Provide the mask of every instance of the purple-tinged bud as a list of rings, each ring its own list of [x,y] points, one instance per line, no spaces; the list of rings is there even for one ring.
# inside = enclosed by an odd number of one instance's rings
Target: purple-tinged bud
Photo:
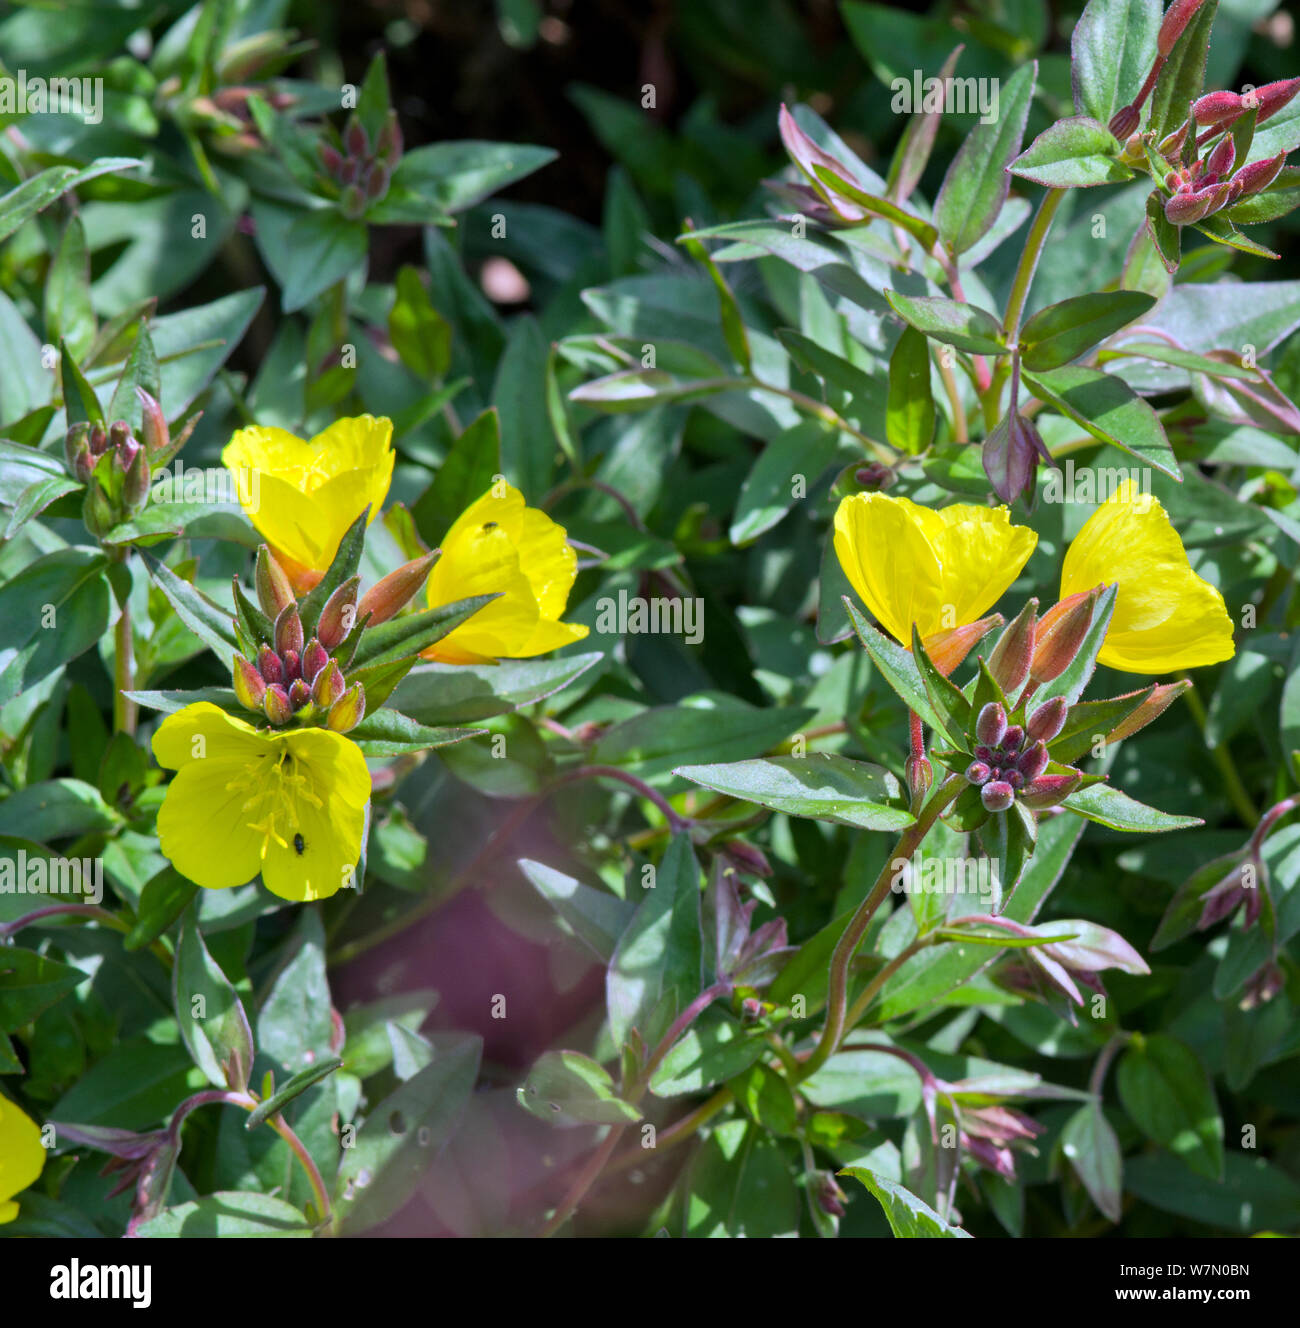
[[[1204,162],[1204,172],[1206,176],[1222,177],[1230,173],[1235,163],[1236,150],[1233,138],[1225,134],[1211,152]]]
[[[981,446],[981,456],[985,471],[994,490],[1004,502],[1010,503],[1023,496],[1030,503],[1035,493],[1037,467],[1040,460],[1053,461],[1033,422],[1014,409],[1006,415],[988,435]]]
[[[897,478],[894,470],[889,466],[879,461],[873,461],[855,471],[855,479],[861,488],[868,491],[878,491],[891,487]]]
[[[1178,191],[1165,201],[1164,210],[1167,221],[1176,226],[1183,226],[1193,224],[1202,220],[1214,210],[1215,187],[1196,192],[1186,186],[1181,186]]]
[[[1189,121],[1184,121],[1180,128],[1167,136],[1159,143],[1157,150],[1160,156],[1171,161],[1180,157],[1190,128]]]
[[[367,200],[374,201],[383,197],[388,191],[390,176],[388,169],[380,164],[376,164],[370,170],[365,180],[364,193]]]
[[[362,683],[355,683],[332,705],[328,713],[327,724],[332,731],[346,733],[356,726],[364,716],[366,707],[364,689]]]
[[[362,620],[370,613],[369,626],[376,626],[389,620],[408,603],[425,583],[438,554],[434,552],[408,562],[385,577],[363,595],[357,607],[356,616]]]
[[[1193,103],[1191,110],[1193,119],[1199,126],[1227,125],[1239,118],[1246,110],[1242,97],[1237,93],[1227,90],[1221,90],[1206,94]],[[1164,152],[1164,142],[1160,146]],[[1181,151],[1181,142],[1177,151]],[[1172,152],[1164,155],[1173,156]]]
[[[312,702],[312,689],[300,678],[295,678],[288,690],[288,696],[290,704],[295,712],[301,710]]]
[[[1014,790],[1010,784],[1004,780],[994,780],[984,785],[980,791],[981,802],[986,810],[992,813],[1002,812],[1009,808],[1013,803],[1015,796]]]
[[[1249,196],[1263,191],[1274,181],[1283,169],[1287,154],[1285,150],[1272,157],[1264,159],[1245,165],[1230,181],[1233,198]]]
[[[971,763],[964,772],[964,776],[969,783],[978,786],[983,784],[990,779],[992,772],[988,764],[978,760]]]
[[[1270,960],[1247,980],[1238,1003],[1240,1009],[1248,1011],[1271,1001],[1285,988],[1285,975],[1276,961]]]
[[[108,435],[109,447],[118,452],[129,443],[133,441],[129,424],[124,420],[116,420],[110,425]]]
[[[286,724],[292,719],[293,709],[289,695],[285,688],[276,682],[268,686],[263,699],[263,710],[270,722],[277,727]]]
[[[905,778],[913,807],[917,807],[933,785],[933,770],[930,762],[925,756],[909,757],[905,763]]]
[[[142,409],[142,433],[144,445],[151,460],[160,455],[165,455],[170,446],[170,433],[164,413],[158,401],[142,388],[136,387],[136,394]]]
[[[365,129],[354,115],[349,121],[346,127],[344,137],[345,148],[351,157],[359,159],[364,158],[369,155],[370,148],[369,139]]]
[[[1037,599],[1030,599],[1020,613],[1004,631],[995,646],[988,663],[990,673],[1008,696],[1015,696],[1027,680],[1034,647],[1037,605]]]
[[[102,425],[96,424],[91,428],[89,436],[89,444],[92,455],[97,458],[108,450],[108,434]]]
[[[277,653],[269,645],[263,645],[259,650],[257,657],[257,666],[262,677],[267,684],[277,684],[286,681],[283,664]]]
[[[1157,38],[1157,55],[1163,59],[1168,57],[1178,40],[1201,5],[1204,0],[1174,0],[1165,14]]]
[[[255,569],[255,588],[262,611],[274,622],[286,608],[294,603],[294,595],[287,575],[272,554],[268,546],[264,544],[258,548]]]
[[[295,603],[285,607],[275,619],[274,640],[276,649],[283,657],[289,649],[300,655],[304,645],[304,635],[302,623]]]
[[[1005,709],[999,702],[991,701],[983,706],[977,718],[975,732],[979,742],[992,748],[1000,746],[1007,731],[1007,718]]]
[[[343,155],[329,142],[322,140],[318,145],[318,155],[325,170],[330,177],[337,178],[344,161]]]
[[[1068,705],[1064,697],[1055,697],[1036,708],[1028,718],[1025,735],[1033,742],[1050,742],[1059,734],[1064,726],[1068,713]]]
[[[1044,772],[1049,762],[1049,757],[1046,745],[1043,741],[1037,741],[1021,754],[1015,763],[1015,769],[1027,782],[1031,782]]]
[[[923,643],[933,665],[943,676],[948,677],[963,662],[970,650],[990,632],[1002,626],[1005,621],[1001,614],[993,614],[969,624],[950,629],[941,630],[926,638]]]
[[[65,458],[69,475],[83,483],[88,481],[94,465],[94,458],[91,450],[89,437],[90,427],[87,423],[82,422],[70,427],[65,435]]]
[[[148,456],[144,448],[137,445],[127,467],[122,493],[123,510],[127,516],[133,516],[141,511],[147,504],[150,486],[151,470]]]
[[[339,183],[348,186],[355,184],[360,174],[361,164],[359,160],[350,157],[344,159],[339,169],[338,176]]]
[[[1139,731],[1161,715],[1175,699],[1191,686],[1191,681],[1185,679],[1173,683],[1156,685],[1150,695],[1106,736],[1107,743],[1117,742]]]
[[[1255,89],[1243,99],[1244,104],[1258,104],[1257,125],[1261,125],[1281,110],[1293,100],[1300,91],[1300,76],[1271,83]]]
[[[847,1212],[847,1196],[831,1174],[831,1172],[817,1172],[811,1184],[815,1200],[820,1211],[834,1218],[843,1218]]]
[[[1013,725],[1006,729],[1000,744],[1004,752],[1010,755],[1014,755],[1020,751],[1024,738],[1024,729],[1018,725]]]
[[[240,704],[250,711],[262,712],[266,689],[266,682],[255,666],[242,656],[235,655],[232,672],[233,687]]]
[[[1031,670],[1031,680],[1038,685],[1054,680],[1075,658],[1090,626],[1099,590],[1075,593],[1053,606],[1039,621]]]
[[[1137,129],[1140,121],[1140,111],[1138,107],[1130,104],[1116,112],[1109,122],[1108,128],[1115,138],[1122,142],[1126,141]]]
[[[1182,188],[1190,188],[1189,182],[1185,180],[1182,173],[1178,172],[1171,172],[1165,176],[1164,184],[1172,192],[1176,192]]]
[[[1024,785],[1025,780],[1022,774],[1014,768],[1007,771],[1004,776],[1005,782],[1009,784],[1013,790],[1018,790]]]
[[[357,620],[356,605],[361,578],[354,576],[340,585],[328,599],[321,613],[316,634],[320,642],[327,650],[332,651],[345,639]]]
[[[764,1012],[762,1001],[755,997],[746,997],[741,1004],[741,1012],[742,1020],[746,1022],[754,1022],[761,1018]]]
[[[311,687],[311,695],[316,704],[323,709],[331,707],[344,694],[346,687],[342,673],[335,661],[329,660],[323,669],[317,674]]]
[[[975,755],[978,760],[987,763],[993,759],[993,753],[991,747],[980,744],[975,749]]]
[[[1044,773],[1026,785],[1021,794],[1021,801],[1024,806],[1033,809],[1044,809],[1055,806],[1062,802],[1079,787],[1082,781],[1082,774],[1076,770],[1065,773]]]
[[[738,839],[726,841],[721,847],[721,855],[725,858],[740,872],[765,878],[772,876],[772,868],[765,854],[755,846]]]
[[[313,637],[308,643],[301,656],[301,676],[309,685],[313,683],[320,672],[330,661],[329,655],[320,644],[317,638]]]
[[[283,681],[288,684],[302,677],[301,658],[298,652],[292,649],[286,649],[280,654],[284,667],[284,676]]]

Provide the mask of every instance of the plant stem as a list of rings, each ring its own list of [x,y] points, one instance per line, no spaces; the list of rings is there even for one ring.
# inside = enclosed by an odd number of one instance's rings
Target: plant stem
[[[1225,791],[1238,814],[1246,824],[1253,828],[1259,824],[1260,815],[1244,786],[1230,752],[1224,743],[1207,747],[1220,772]],[[1205,708],[1190,677],[1183,675],[1190,685],[1185,694],[1189,708],[1203,737],[1205,736],[1208,716]]]
[[[730,1089],[724,1086],[711,1097],[663,1131],[657,1132],[654,1150],[657,1154],[677,1146],[691,1137],[700,1127],[726,1107],[733,1098]],[[638,1147],[627,1150],[609,1164],[608,1174],[619,1174],[637,1165],[642,1158],[644,1150]]]
[[[1049,189],[1043,200],[1031,226],[1011,287],[1003,323],[1009,346],[1017,343],[1024,309],[1031,284],[1056,212],[1065,195],[1065,189]]]
[[[916,939],[898,955],[887,963],[871,981],[851,1007],[845,1021],[845,1033],[851,1032],[861,1020],[884,985],[904,963],[921,951],[936,943],[937,937],[933,933]]]
[[[1100,1053],[1089,1078],[1088,1091],[1095,1097],[1100,1098],[1108,1069],[1115,1056],[1129,1041],[1128,1035],[1121,1031],[1112,1036]]]
[[[120,602],[120,614],[114,628],[114,691],[113,698],[114,730],[134,737],[137,727],[138,705],[124,694],[134,689],[134,651],[133,628],[129,601],[130,589],[130,575],[127,563],[128,551],[124,550],[115,557],[127,578],[127,590]]]
[[[849,969],[853,956],[874,914],[891,890],[895,862],[901,858],[910,860],[935,822],[966,785],[962,776],[950,775],[935,791],[913,825],[905,830],[885,862],[871,891],[852,917],[834,950],[830,965],[827,1018],[817,1045],[801,1066],[800,1079],[805,1078],[815,1072],[836,1050],[846,1030]]]
[[[539,1238],[548,1238],[554,1235],[570,1218],[611,1157],[626,1127],[620,1124],[613,1127],[598,1149],[593,1153],[553,1215],[544,1225],[539,1233]]]

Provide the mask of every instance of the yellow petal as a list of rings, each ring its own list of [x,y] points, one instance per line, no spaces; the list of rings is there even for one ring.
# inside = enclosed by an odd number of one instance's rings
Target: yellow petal
[[[1089,519],[1067,550],[1062,573],[1062,597],[1100,585],[1117,584],[1118,591],[1112,619],[1098,659],[1102,664],[1120,671],[1157,674],[1214,664],[1233,657],[1233,627],[1220,591],[1193,571],[1179,537],[1158,499],[1142,493],[1127,479]]]
[[[156,820],[161,852],[184,877],[207,889],[225,889],[254,881],[261,868],[262,836],[251,827],[245,806],[250,794],[250,765],[247,759],[217,759],[210,757],[190,762],[172,779]]]
[[[41,1142],[41,1129],[16,1105],[0,1094],[0,1225],[12,1221],[18,1214],[18,1205],[11,1200],[38,1179],[44,1166],[46,1151]]]
[[[1036,546],[1038,536],[1030,529],[1013,525],[1007,508],[956,504],[939,510],[937,514],[943,523],[942,533],[933,541],[942,569],[942,597],[945,604],[952,605],[955,620],[949,625],[961,626],[975,621],[1004,594],[1017,577]]]
[[[192,703],[165,718],[153,736],[152,747],[156,759],[161,767],[178,770],[197,759],[231,760],[252,760],[262,751],[265,740],[250,724],[232,716],[210,702]]]

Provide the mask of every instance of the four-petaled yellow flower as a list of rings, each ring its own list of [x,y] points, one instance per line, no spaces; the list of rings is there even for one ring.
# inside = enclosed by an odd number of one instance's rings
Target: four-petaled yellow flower
[[[480,594],[499,593],[500,597],[479,610],[471,619],[423,652],[425,657],[447,663],[466,664],[536,656],[586,637],[587,626],[559,622],[577,574],[576,557],[564,529],[539,510],[528,508],[520,491],[502,482],[473,503],[448,530],[426,585],[429,607],[437,607]]]
[[[851,585],[884,629],[910,650],[913,624],[926,644],[937,635],[974,623],[1011,585],[1035,548],[1038,536],[1030,529],[1011,525],[1008,509],[959,504],[936,510],[880,493],[862,493],[842,500],[834,517],[834,551]]]
[[[11,1101],[0,1094],[0,1224],[10,1223],[18,1216],[19,1206],[13,1197],[34,1183],[41,1173],[47,1155],[42,1143],[40,1128]]]
[[[372,784],[364,757],[355,743],[329,730],[260,731],[207,702],[199,702],[166,717],[152,739],[153,752],[160,765],[178,772],[168,789],[157,822],[161,851],[180,873],[201,886],[216,889],[244,884],[260,874],[267,888],[280,897],[301,902],[332,896],[347,881],[360,856]]]
[[[241,505],[252,524],[264,538],[300,593],[312,587],[334,559],[340,540],[368,504],[370,522],[376,518],[388,492],[394,467],[391,420],[367,415],[339,420],[307,442],[279,428],[250,426],[234,433],[221,458],[236,480]]]
[[[1215,664],[1234,655],[1233,626],[1220,591],[1193,572],[1181,541],[1159,501],[1126,479],[1087,521],[1066,552],[1061,581],[1061,598],[1102,585],[1119,584],[1114,611],[1098,660],[1114,670],[1146,674],[1158,674]]]

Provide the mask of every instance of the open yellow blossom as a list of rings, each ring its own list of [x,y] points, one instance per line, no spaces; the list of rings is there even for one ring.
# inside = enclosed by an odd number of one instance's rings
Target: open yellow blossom
[[[153,737],[153,751],[160,765],[178,772],[168,789],[157,822],[161,850],[179,872],[202,887],[220,889],[247,883],[260,873],[267,888],[280,897],[301,902],[331,896],[348,881],[360,856],[372,781],[357,744],[327,729],[260,731],[207,702],[199,702],[166,717]]]
[[[448,663],[464,664],[537,656],[586,637],[587,626],[559,622],[577,574],[576,557],[564,530],[541,511],[527,507],[521,492],[505,483],[493,487],[466,510],[449,529],[426,585],[430,608],[482,594],[499,593],[500,597],[479,610],[471,619],[423,652],[425,657]]]
[[[13,1197],[32,1184],[41,1174],[47,1152],[42,1144],[40,1128],[11,1101],[0,1094],[0,1224],[10,1223],[18,1216],[19,1206]]]
[[[342,536],[369,504],[369,522],[376,518],[390,487],[395,457],[391,447],[392,420],[365,415],[339,420],[307,442],[279,428],[250,426],[234,433],[221,458],[236,480],[241,506],[300,592],[311,588],[332,562]]]
[[[1011,525],[1008,509],[961,504],[933,510],[904,498],[865,492],[841,501],[834,518],[834,551],[851,585],[884,629],[910,650],[914,623],[924,642],[940,633],[971,624],[1001,596],[1014,581],[1035,547],[1038,536],[1030,529]]]
[[[1098,659],[1101,664],[1120,671],[1157,675],[1229,660],[1234,655],[1233,626],[1220,591],[1193,571],[1181,541],[1159,501],[1125,479],[1087,521],[1067,550],[1061,577],[1061,598],[1115,582],[1118,588],[1114,612]]]

